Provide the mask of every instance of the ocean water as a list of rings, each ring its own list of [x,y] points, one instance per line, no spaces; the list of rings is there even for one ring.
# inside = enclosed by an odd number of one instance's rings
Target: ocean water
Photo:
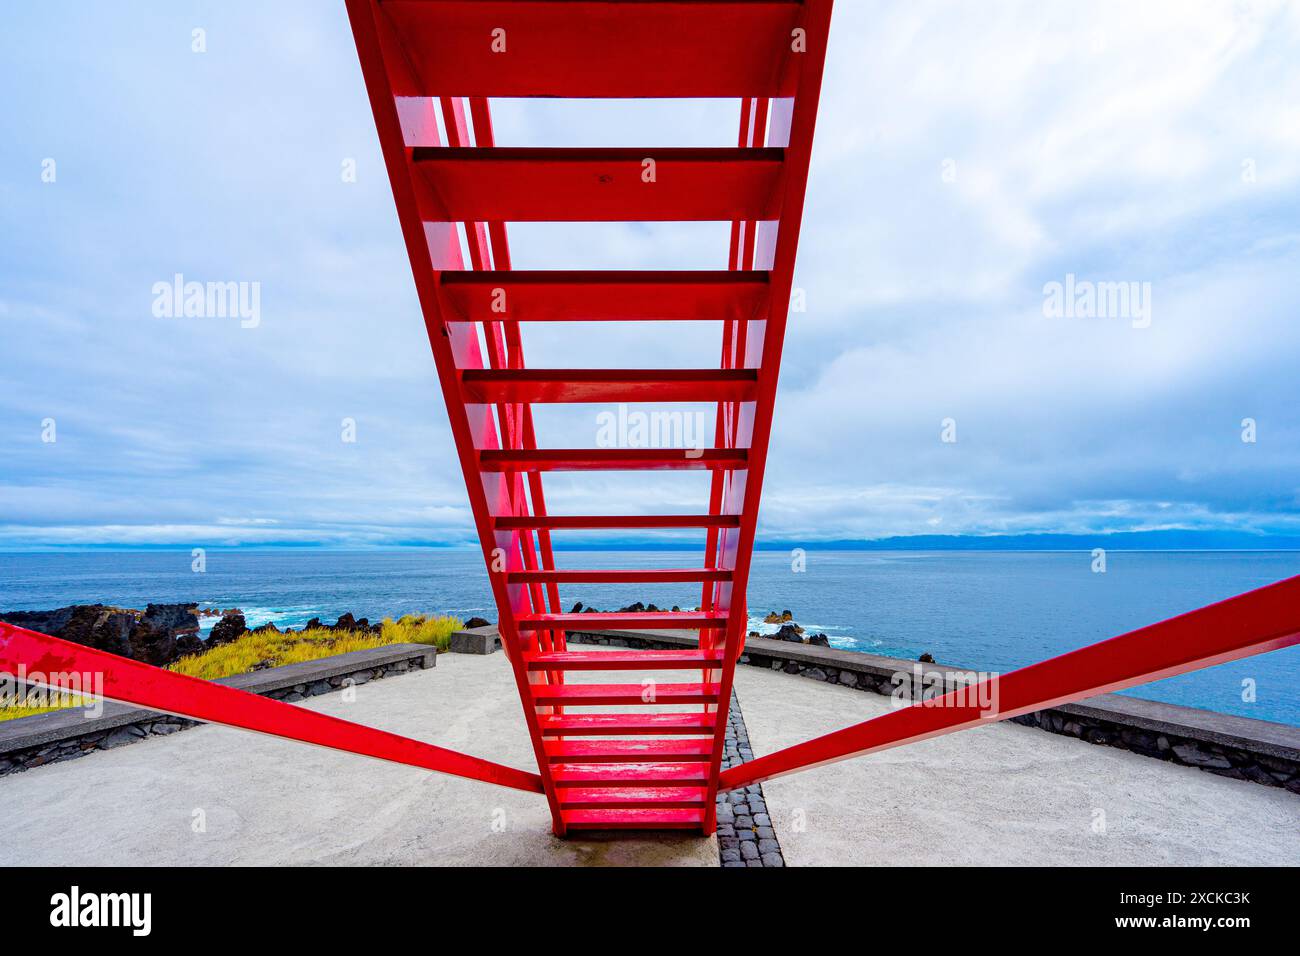
[[[1087,552],[884,553],[811,550],[803,572],[795,572],[788,552],[757,551],[749,584],[751,630],[774,631],[760,622],[767,612],[789,609],[808,633],[825,632],[836,647],[912,659],[927,651],[938,661],[980,670],[1007,671],[1299,573],[1300,552],[1108,552],[1106,573],[1093,573]],[[346,612],[375,619],[418,611],[496,618],[481,556],[470,550],[409,549],[389,551],[208,550],[203,574],[192,571],[189,551],[0,553],[0,610],[46,609],[81,602],[140,607],[149,602],[189,602],[244,610],[251,627],[267,621],[297,627],[315,615],[327,620]],[[1153,683],[1126,692],[1143,697],[1300,726],[1300,646]],[[574,585],[561,588],[566,610],[577,600],[607,611],[636,601],[693,608],[700,600],[699,586]],[[570,552],[556,555],[560,567],[685,567],[699,564],[698,552]],[[1253,685],[1254,701],[1243,691]]]

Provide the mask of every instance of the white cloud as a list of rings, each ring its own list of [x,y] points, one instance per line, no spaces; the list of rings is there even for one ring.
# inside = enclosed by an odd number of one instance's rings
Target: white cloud
[[[1284,3],[915,3],[837,6],[797,275],[810,309],[791,317],[761,526],[768,535],[836,537],[898,533],[1167,527],[1292,528],[1297,510],[1296,285],[1300,259],[1300,7]],[[0,322],[7,380],[0,402],[0,544],[466,540],[472,525],[343,7],[308,3],[204,9],[210,53],[189,53],[192,12],[157,3],[96,12],[54,2],[23,9],[0,40],[0,75],[24,92],[0,118],[3,141],[22,145],[0,158]],[[499,102],[497,137],[504,144],[729,144],[734,138],[734,103],[578,104]],[[594,226],[517,226],[511,238],[516,267],[721,267],[726,225]],[[526,331],[531,365],[689,366],[716,362],[717,330],[691,324],[666,330],[604,326]],[[694,510],[708,486],[699,476],[550,476],[553,511]],[[263,323],[252,331],[221,320],[156,320],[149,313],[150,285],[179,271],[194,279],[261,282]],[[1149,330],[1110,320],[1044,320],[1041,286],[1065,276],[1152,283],[1154,316]],[[582,443],[594,435],[591,408],[538,411],[547,441]],[[58,184],[38,181],[42,156],[59,157]],[[1257,418],[1260,442],[1243,446],[1238,422]],[[937,440],[943,417],[959,421],[956,446]],[[39,442],[43,418],[58,420],[59,442]],[[357,420],[358,443],[340,441],[342,418]],[[358,182],[341,182],[342,159],[357,160]]]

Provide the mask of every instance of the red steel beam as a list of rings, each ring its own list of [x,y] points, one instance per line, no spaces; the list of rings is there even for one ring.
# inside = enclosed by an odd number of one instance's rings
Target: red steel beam
[[[405,40],[413,71],[391,69],[389,80],[397,96],[440,95],[503,97],[725,97],[789,95],[793,85],[784,66],[790,58],[791,30],[798,24],[800,0],[700,0],[653,2],[498,0],[455,4],[454,17],[446,13],[451,4],[434,0],[385,0],[383,11]]]
[[[736,515],[535,515],[515,517],[497,517],[492,519],[496,529],[547,528],[553,530],[568,530],[633,528],[642,529],[738,527],[740,518]]]
[[[12,674],[42,675],[47,679],[36,683],[61,689],[54,675],[89,675],[102,682],[102,698],[192,719],[230,726],[530,792],[543,793],[541,776],[444,748],[198,678],[188,676],[0,622],[0,669]]]
[[[478,452],[479,468],[485,472],[519,471],[653,470],[706,470],[710,469],[741,470],[747,468],[747,449],[615,449],[558,449],[516,450],[489,449]]]
[[[655,630],[698,629],[722,627],[727,623],[725,618],[699,613],[681,612],[580,612],[568,614],[538,614],[521,616],[517,626],[522,630],[537,630],[547,628],[570,630],[597,630],[620,629]]]
[[[730,790],[802,770],[1005,719],[1300,643],[1300,575],[984,681],[977,685],[907,707],[725,770],[721,773],[720,789]],[[982,701],[997,703],[994,713],[978,703]]]
[[[531,570],[508,572],[507,579],[512,583],[540,583],[551,582],[572,584],[577,583],[674,583],[730,580],[730,571],[703,568],[645,569],[597,569]]]
[[[429,188],[421,193],[421,214],[428,221],[686,221],[775,219],[779,214],[783,150],[777,149],[701,148],[565,148],[517,147],[467,148],[453,147],[417,147],[413,151],[414,167]]]
[[[746,401],[754,398],[758,376],[756,370],[678,369],[521,369],[501,370],[467,369],[460,373],[466,401],[485,403],[496,402],[557,403]]]
[[[441,277],[442,294],[450,309],[465,321],[490,322],[742,320],[761,318],[768,292],[768,277],[766,272],[672,271],[551,271],[444,272]]]

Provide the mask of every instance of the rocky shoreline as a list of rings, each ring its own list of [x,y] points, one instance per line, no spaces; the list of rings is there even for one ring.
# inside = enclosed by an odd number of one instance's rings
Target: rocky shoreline
[[[241,609],[202,608],[196,603],[150,604],[143,610],[100,604],[69,606],[46,611],[21,611],[0,613],[0,621],[82,645],[164,668],[190,655],[199,654],[238,639],[247,633],[295,634],[294,628],[281,630],[272,622],[250,629]],[[314,629],[364,634],[379,634],[383,625],[345,612],[331,626],[314,617],[298,631]],[[201,635],[200,618],[218,618],[206,639]],[[467,627],[485,626],[488,622],[480,617],[465,623]]]
[[[764,635],[756,631],[748,631],[748,637],[761,637],[816,646],[829,647],[829,637],[824,633],[808,635],[803,627],[796,623],[790,610],[786,609],[781,612],[770,611],[764,619],[764,623],[781,625],[775,634]],[[655,605],[637,602],[617,609],[612,613],[634,613],[655,612],[667,610],[677,613],[683,609],[676,605],[666,609],[660,608]],[[570,610],[570,614],[587,613],[602,613],[596,608],[578,602]],[[699,611],[702,609],[698,606],[692,610]]]
[[[142,610],[100,604],[68,606],[47,611],[19,611],[0,614],[0,621],[82,645],[158,666],[166,666],[186,655],[203,652],[208,646],[201,636],[196,604],[151,604]]]
[[[168,666],[187,656],[199,654],[238,639],[246,634],[293,634],[294,628],[281,629],[271,621],[250,629],[242,609],[203,607],[196,603],[150,604],[142,610],[102,604],[75,605],[49,610],[0,613],[0,621],[156,666]],[[808,634],[788,609],[767,613],[763,623],[778,626],[776,633],[764,635],[752,630],[747,635],[828,648],[829,640],[825,633]],[[299,631],[315,629],[362,634],[380,634],[383,625],[349,613],[341,614],[332,625],[313,617]],[[615,613],[641,613],[665,610],[682,611],[679,605],[665,608],[638,602],[618,608]],[[465,629],[488,626],[490,622],[479,616],[465,621]],[[599,609],[576,602],[569,613],[599,613]],[[206,638],[201,634],[200,619],[217,618]]]
[[[773,610],[764,619],[765,624],[774,624],[779,625],[778,631],[772,635],[766,635],[769,639],[782,640],[792,642],[803,643],[813,646],[829,647],[829,638],[824,632],[805,636],[805,630],[794,621],[791,610],[785,609],[779,614]],[[765,636],[756,631],[750,631],[748,636],[753,637]]]

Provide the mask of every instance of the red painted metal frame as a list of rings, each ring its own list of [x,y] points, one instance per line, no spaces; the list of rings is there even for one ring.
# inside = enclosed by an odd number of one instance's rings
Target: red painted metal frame
[[[728,769],[721,774],[722,789],[735,789],[777,776],[1001,720],[1300,643],[1300,575],[981,682],[972,689],[954,691]],[[996,711],[991,713],[977,704],[982,701],[996,701]]]
[[[393,93],[404,96],[450,90],[461,96],[614,98],[788,96],[795,89],[783,55],[802,12],[802,0],[694,0],[667,2],[588,0],[478,0],[457,3],[441,0],[384,0],[383,7],[395,30],[405,38],[412,68],[408,84],[397,78]],[[499,29],[506,48],[500,52],[490,43]]]
[[[710,718],[712,776],[698,823],[710,832],[731,682],[746,628],[745,584],[752,549],[830,18],[831,0],[729,0],[613,2],[348,0],[349,14],[499,612],[503,641],[513,665],[558,834],[567,827],[539,746],[541,722],[587,692],[564,686],[565,629],[575,627],[698,628],[704,654],[700,701]],[[742,96],[742,140],[733,148],[527,148],[495,146],[487,96]],[[510,273],[504,223],[533,220],[732,220],[734,240],[727,273]],[[712,319],[723,328],[724,353],[720,369],[525,369],[518,343],[519,322]],[[718,445],[710,449],[538,448],[530,423],[533,402],[636,402],[715,402],[719,414]],[[544,471],[711,470],[714,484],[707,516],[548,516],[540,499]],[[531,536],[579,527],[704,528],[707,551],[700,569],[556,571],[548,542],[538,557]],[[699,581],[706,588],[700,614],[559,614],[559,583]],[[419,114],[437,100],[447,141]],[[473,271],[461,269],[456,230],[464,230]],[[603,696],[638,699],[631,688]],[[648,157],[656,175],[644,179]],[[480,359],[479,329],[488,359]]]
[[[532,792],[543,792],[541,776],[419,741],[201,679],[194,678],[0,622],[0,671],[13,675],[44,675],[36,685],[68,690],[67,678],[55,675],[85,675],[102,680],[103,698],[197,720],[225,725]],[[77,688],[91,689],[94,680],[84,678]]]

